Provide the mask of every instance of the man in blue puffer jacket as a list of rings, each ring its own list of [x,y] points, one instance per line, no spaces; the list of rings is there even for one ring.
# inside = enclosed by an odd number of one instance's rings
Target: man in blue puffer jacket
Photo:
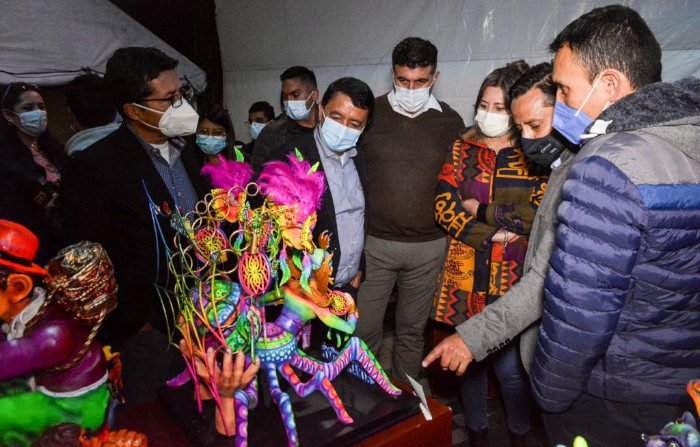
[[[671,84],[661,83],[661,49],[647,25],[635,11],[623,6],[609,6],[586,13],[566,27],[549,47],[555,54],[553,77],[559,88],[553,126],[574,143],[583,143],[562,190],[562,201],[558,209],[559,225],[545,285],[545,303],[531,378],[534,397],[543,409],[546,428],[552,443],[571,444],[574,434],[584,435],[591,445],[637,446],[642,432],[655,433],[691,405],[684,388],[689,380],[700,377],[700,79],[690,78]]]

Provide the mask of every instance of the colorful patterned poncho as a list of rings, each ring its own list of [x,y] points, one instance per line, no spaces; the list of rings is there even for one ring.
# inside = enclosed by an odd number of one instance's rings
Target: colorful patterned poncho
[[[434,208],[436,222],[448,233],[449,245],[445,264],[438,278],[431,315],[433,320],[451,325],[458,325],[507,292],[522,275],[523,263],[527,247],[527,237],[533,222],[536,211],[545,190],[549,169],[539,167],[528,160],[520,148],[503,148],[498,153],[479,143],[458,139],[452,147],[452,162],[445,164],[439,176]],[[521,235],[519,240],[506,245],[491,242],[491,237],[501,229]],[[477,217],[472,217],[462,205],[462,201],[471,198],[476,199],[482,204]]]

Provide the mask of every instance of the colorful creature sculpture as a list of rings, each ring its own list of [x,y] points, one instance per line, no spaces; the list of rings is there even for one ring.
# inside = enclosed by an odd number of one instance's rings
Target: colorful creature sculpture
[[[38,246],[37,237],[22,225],[0,219],[0,317],[4,322],[3,331],[7,339],[0,343],[0,379],[3,390],[0,394],[0,445],[27,445],[48,427],[65,422],[75,423],[84,428],[95,430],[102,426],[109,399],[107,364],[101,347],[94,339],[102,320],[115,307],[117,286],[114,281],[112,265],[104,250],[97,244],[83,242],[62,250],[49,264],[48,271],[32,262]],[[40,286],[43,279],[47,290]]]
[[[700,447],[700,434],[697,429],[695,418],[688,412],[684,412],[681,418],[668,424],[662,428],[658,435],[647,436],[643,434],[641,439],[646,442],[645,447]]]
[[[352,422],[331,382],[350,362],[357,361],[372,379],[389,394],[400,395],[400,390],[392,385],[373,355],[359,338],[348,336],[354,332],[358,316],[354,302],[350,295],[330,290],[332,279],[331,257],[326,251],[329,236],[323,234],[317,247],[311,238],[324,185],[323,175],[299,158],[290,155],[288,162],[269,162],[264,167],[256,187],[241,184],[240,180],[227,183],[196,209],[207,211],[184,217],[192,225],[185,231],[181,231],[171,266],[179,279],[175,293],[181,309],[180,330],[185,341],[184,352],[189,371],[171,381],[170,385],[179,385],[189,378],[199,382],[194,366],[197,361],[204,362],[207,348],[245,352],[247,366],[257,357],[267,378],[273,400],[280,410],[290,446],[299,444],[289,396],[279,386],[278,374],[288,381],[297,394],[303,397],[317,389],[327,397],[342,423]],[[328,326],[348,335],[335,361],[324,362],[309,356],[297,344],[308,337],[308,321],[317,317]],[[248,409],[257,406],[257,380],[252,380],[248,386],[234,394],[236,446],[247,445]],[[208,251],[192,236],[208,227],[208,233],[223,232],[224,225],[235,222],[237,226],[215,251]],[[254,210],[241,202],[241,190],[252,196],[259,192],[265,196],[264,205]],[[265,304],[280,302],[284,303],[280,316],[273,322],[265,321]],[[219,402],[213,379],[205,382],[208,392]],[[312,375],[308,381],[302,383],[294,368]],[[239,285],[231,280],[234,269],[238,269]],[[233,165],[227,164],[228,178],[241,178],[231,174]],[[216,367],[209,365],[209,377],[216,375]],[[237,266],[231,267],[233,258],[238,258]],[[236,209],[236,220],[231,215],[230,209]],[[232,201],[228,206],[221,201],[227,198]],[[190,256],[193,251],[204,256]]]

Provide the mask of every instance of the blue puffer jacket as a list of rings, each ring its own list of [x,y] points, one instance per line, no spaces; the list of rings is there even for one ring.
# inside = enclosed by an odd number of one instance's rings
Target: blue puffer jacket
[[[534,396],[544,410],[554,412],[564,411],[584,392],[600,398],[629,403],[661,403],[678,405],[690,400],[685,390],[686,382],[700,377],[700,79],[688,78],[672,84],[660,83],[650,85],[622,99],[602,114],[588,131],[598,135],[583,146],[563,187],[555,249],[551,256],[546,282],[544,310],[531,377]]]

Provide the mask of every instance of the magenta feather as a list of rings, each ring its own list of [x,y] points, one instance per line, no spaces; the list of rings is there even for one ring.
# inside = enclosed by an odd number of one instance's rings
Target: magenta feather
[[[225,159],[222,155],[218,155],[219,163],[209,163],[205,164],[201,171],[201,175],[207,175],[211,178],[211,183],[214,187],[229,190],[234,187],[243,188],[250,182],[253,176],[254,172],[252,167],[246,163],[235,161]]]
[[[279,205],[291,206],[298,204],[299,213],[298,218],[299,222],[303,222],[307,217],[320,208],[322,195],[325,188],[325,180],[323,172],[309,172],[312,166],[306,161],[300,161],[291,153],[288,157],[288,162],[272,161],[265,163],[258,180],[263,194],[269,196],[273,202]]]

